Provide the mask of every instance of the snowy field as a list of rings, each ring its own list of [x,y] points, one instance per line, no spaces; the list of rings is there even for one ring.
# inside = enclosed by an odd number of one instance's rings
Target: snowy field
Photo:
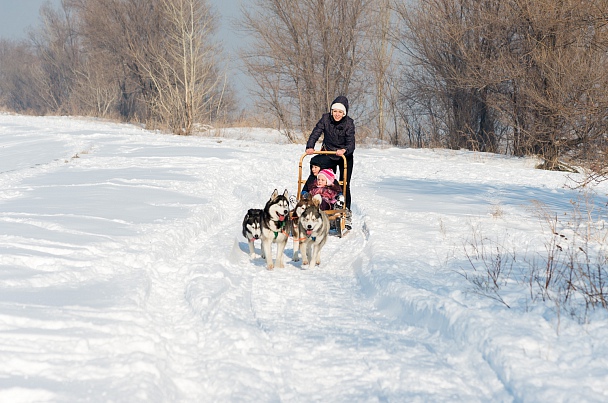
[[[0,402],[604,402],[608,399],[608,315],[602,310],[590,314],[586,324],[560,313],[551,301],[529,304],[525,288],[505,288],[505,303],[480,295],[465,276],[472,269],[463,248],[477,230],[488,238],[507,239],[515,250],[543,250],[545,233],[532,207],[537,200],[556,213],[568,210],[577,193],[568,187],[568,174],[534,170],[534,160],[458,151],[359,147],[356,152],[352,186],[353,229],[345,238],[331,237],[321,254],[322,266],[302,271],[301,262],[291,262],[291,241],[286,249],[286,268],[267,272],[263,259],[249,260],[247,242],[241,235],[241,222],[248,208],[262,208],[274,189],[296,192],[297,166],[305,146],[280,143],[272,130],[225,129],[222,137],[181,137],[149,132],[133,126],[83,119],[0,115]],[[608,190],[599,188],[602,204]]]

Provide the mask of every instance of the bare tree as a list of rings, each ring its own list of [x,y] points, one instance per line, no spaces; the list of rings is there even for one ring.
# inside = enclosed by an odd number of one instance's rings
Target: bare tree
[[[440,118],[443,139],[447,146],[494,151],[502,139],[501,146],[517,155],[538,154],[545,160],[544,168],[557,169],[561,167],[560,158],[586,158],[602,143],[606,130],[608,98],[605,92],[608,74],[605,68],[608,33],[607,29],[608,1],[498,0],[419,0],[416,8],[408,7],[400,0],[395,4],[405,29],[400,36],[400,46],[412,60],[407,74],[416,91],[418,103],[431,105],[429,113]]]
[[[41,25],[39,29],[30,32],[30,42],[38,61],[30,67],[31,75],[30,85],[35,87],[38,95],[48,111],[63,113],[69,113],[69,102],[76,71],[80,62],[79,43],[74,27],[74,17],[70,9],[63,2],[58,10],[53,9],[48,2],[40,9]]]
[[[93,54],[87,54],[76,73],[76,79],[73,85],[70,100],[70,110],[74,113],[84,115],[90,115],[98,117],[116,118],[120,117],[119,109],[121,93],[115,73],[111,69],[107,68],[108,64],[106,60],[99,55]]]
[[[155,96],[156,90],[146,75],[146,69],[142,64],[152,65],[150,46],[160,42],[165,21],[158,6],[158,1],[134,0],[70,0],[77,9],[80,23],[80,32],[83,38],[83,46],[87,54],[99,56],[88,58],[96,61],[95,66],[104,69],[114,75],[114,80],[120,92],[118,103],[119,114],[126,120],[139,120],[154,124],[155,119],[149,106]]]
[[[223,97],[226,90],[217,57],[221,50],[214,43],[212,37],[215,31],[215,17],[205,0],[71,0],[71,4],[78,9],[80,20],[80,29],[87,55],[87,69],[82,70],[82,87],[91,89],[96,96],[91,98],[98,104],[97,108],[117,104],[123,118],[143,120],[153,126],[167,127],[176,133],[190,134],[196,121],[208,122],[218,114],[225,100],[231,97]],[[119,92],[108,90],[106,85],[110,78],[103,70],[112,72],[115,85]]]
[[[205,116],[207,103],[221,103],[221,98],[216,100],[215,96],[220,77],[217,72],[215,56],[217,51],[211,39],[215,26],[213,16],[207,4],[197,0],[161,0],[163,13],[168,22],[163,40],[151,46],[153,64],[145,63],[144,55],[136,54],[156,90],[156,96],[153,103],[157,115],[177,133],[190,134],[196,120],[205,117],[208,121],[210,116]]]
[[[444,145],[450,148],[466,148],[487,151],[494,151],[496,146],[494,132],[496,122],[488,106],[487,96],[493,84],[486,75],[480,74],[491,61],[492,53],[488,49],[493,42],[494,30],[500,28],[476,23],[484,7],[489,7],[492,0],[485,2],[473,0],[420,0],[415,8],[401,1],[396,2],[395,7],[405,29],[398,38],[402,49],[410,61],[410,69],[406,76],[411,82],[412,92],[417,93],[421,105],[431,105],[430,113],[440,122],[443,133]]]
[[[389,108],[394,104],[394,100],[391,90],[391,79],[394,73],[393,47],[390,34],[392,29],[391,22],[391,9],[389,6],[389,0],[382,0],[377,2],[378,9],[373,11],[375,25],[374,23],[369,34],[370,46],[370,55],[369,60],[370,70],[372,74],[375,92],[375,98],[374,107],[376,124],[378,132],[378,137],[382,142],[386,132]],[[395,124],[395,131],[398,129]],[[389,109],[394,112],[393,108]]]
[[[607,127],[608,115],[608,95],[605,90],[608,83],[608,72],[606,68],[608,44],[608,0],[580,1],[520,0],[509,2],[505,11],[514,30],[508,51],[501,56],[501,65],[505,65],[510,86],[505,96],[498,98],[497,107],[509,117],[508,124],[515,128],[514,149],[517,154],[532,153],[541,155],[545,161],[543,167],[549,169],[562,169],[561,158],[605,158],[594,153],[603,142]],[[604,144],[600,149],[606,150]]]
[[[31,47],[24,41],[19,42],[6,40],[0,40],[0,106],[21,113],[31,113],[42,114],[46,112],[47,106],[43,103],[37,88],[32,84],[34,81],[34,70],[37,70],[39,61]]]
[[[48,4],[41,9],[42,27],[31,34],[29,46],[4,42],[0,50],[8,57],[0,62],[0,74],[4,79],[0,87],[3,103],[18,110],[34,110],[40,113],[50,112],[91,114],[98,116],[120,116],[127,120],[140,120],[154,126],[166,127],[180,134],[191,134],[196,122],[207,123],[223,113],[222,108],[234,100],[218,61],[221,50],[213,40],[216,18],[206,0],[63,0],[57,11]],[[27,67],[19,70],[10,60],[19,60]]]
[[[366,15],[373,3],[368,0],[258,0],[255,7],[243,9],[242,27],[251,34],[252,44],[242,55],[247,71],[257,85],[256,95],[264,106],[278,118],[291,140],[296,141],[295,127],[304,132],[311,129],[322,113],[327,111],[330,103],[336,95],[347,94],[353,100],[362,95],[363,74],[359,69],[362,57],[359,48],[367,22]]]

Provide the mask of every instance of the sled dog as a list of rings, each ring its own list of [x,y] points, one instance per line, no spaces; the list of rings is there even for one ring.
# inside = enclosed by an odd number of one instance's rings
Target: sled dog
[[[262,213],[262,230],[261,234],[262,242],[262,257],[265,258],[268,270],[272,270],[275,266],[283,269],[284,265],[283,253],[289,236],[288,232],[290,225],[289,208],[288,193],[286,189],[282,195],[279,195],[276,188],[265,206]],[[272,253],[272,243],[277,243],[277,254],[275,264],[273,264]]]
[[[249,247],[249,254],[252,259],[256,257],[254,245],[254,241],[261,239],[262,227],[262,217],[263,209],[249,209],[244,218],[242,225],[242,232],[243,236],[247,239]]]
[[[293,209],[290,213],[291,223],[291,231],[293,238],[293,250],[292,261],[296,262],[300,260],[300,244],[303,240],[300,235],[299,224],[299,220],[302,214],[306,209],[312,202],[309,194],[306,194],[298,201]]]
[[[302,246],[300,247],[302,255],[302,266],[308,266],[310,262],[320,266],[320,252],[326,242],[329,235],[330,223],[326,213],[319,208],[322,200],[320,195],[315,195],[312,199],[312,203],[305,209],[299,219],[299,233],[302,234]]]

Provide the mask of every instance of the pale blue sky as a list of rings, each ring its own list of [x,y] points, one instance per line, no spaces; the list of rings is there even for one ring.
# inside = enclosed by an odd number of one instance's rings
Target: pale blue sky
[[[28,27],[35,27],[39,22],[39,10],[41,6],[48,1],[52,4],[58,7],[61,2],[60,0],[0,0],[0,37],[15,39],[26,38]],[[230,19],[238,18],[240,6],[243,0],[209,0],[210,4],[219,12],[222,17],[218,36],[222,40],[226,42],[226,48],[231,47],[239,42],[238,37],[233,31],[230,26]]]
[[[0,0],[0,37],[7,39],[20,39],[26,37],[27,29],[36,25],[38,21],[38,12],[40,8],[47,0]],[[59,0],[54,0],[53,4],[59,4]]]

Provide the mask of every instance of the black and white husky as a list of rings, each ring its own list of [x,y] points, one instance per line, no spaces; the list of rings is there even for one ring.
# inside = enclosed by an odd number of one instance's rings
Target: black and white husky
[[[262,214],[262,257],[266,259],[267,269],[271,270],[275,267],[284,268],[284,261],[283,254],[289,235],[288,231],[290,226],[289,206],[288,193],[286,189],[282,195],[279,195],[276,188],[266,204]],[[277,243],[277,254],[275,264],[273,264],[272,253],[272,243]]]
[[[249,209],[244,218],[242,225],[242,233],[244,237],[248,240],[249,250],[249,254],[252,259],[256,257],[254,245],[254,241],[261,239],[262,229],[262,219],[263,209]]]
[[[330,224],[328,217],[325,212],[320,209],[320,205],[322,200],[320,195],[315,195],[312,200],[312,204],[308,205],[299,218],[299,232],[301,239],[302,266],[308,266],[310,262],[320,266],[320,253],[329,236]]]
[[[299,226],[299,219],[305,210],[313,202],[307,193],[306,195],[302,196],[290,213],[291,223],[291,230],[293,238],[293,250],[292,261],[296,262],[300,260],[300,244],[303,239],[300,235]]]

